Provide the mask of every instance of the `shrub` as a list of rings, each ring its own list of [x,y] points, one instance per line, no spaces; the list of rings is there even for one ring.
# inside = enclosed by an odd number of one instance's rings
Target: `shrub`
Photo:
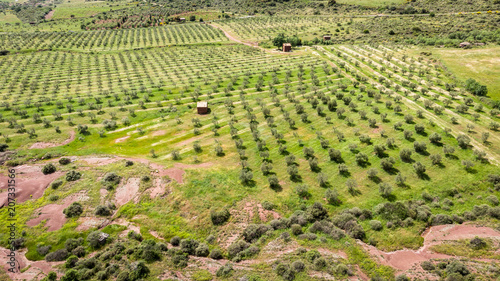
[[[105,244],[107,240],[103,237],[107,237],[106,234],[100,231],[93,231],[87,236],[86,240],[89,246],[93,248],[98,248]]]
[[[63,212],[67,218],[80,216],[83,212],[83,208],[81,204],[77,202],[73,202],[72,204],[63,210]]]
[[[379,192],[381,195],[381,196],[386,198],[390,196],[392,193],[392,189],[391,185],[385,182],[379,184]]]
[[[66,165],[72,162],[71,161],[69,158],[62,157],[64,158],[60,158],[59,161],[59,163],[62,165]]]
[[[51,163],[44,165],[42,169],[42,173],[45,175],[54,173],[56,170],[56,166]]]
[[[455,260],[446,266],[446,272],[449,274],[459,273],[460,274],[463,276],[465,276],[469,274],[470,272],[464,264],[456,260]]]
[[[50,246],[52,245],[47,245],[43,246],[41,245],[37,245],[37,249],[36,247],[37,253],[42,256],[43,256],[47,255],[52,247]]]
[[[76,171],[72,171],[74,170],[67,172],[66,175],[66,181],[75,181],[80,179],[81,177],[81,173]]]
[[[226,263],[226,264],[220,267],[216,272],[216,276],[219,277],[227,277],[231,276],[233,269],[232,264],[230,263]]]
[[[84,247],[83,246],[80,246],[76,247],[74,250],[73,249],[71,253],[76,256],[79,257],[84,257],[86,255],[86,251]]]
[[[76,264],[77,260],[78,262],[78,257],[77,257],[73,255],[68,258],[67,259],[65,265],[66,268],[73,268]]]
[[[302,226],[298,224],[294,224],[291,226],[292,234],[295,235],[299,235],[303,233],[302,228]]]
[[[226,209],[219,211],[211,211],[210,216],[211,220],[214,225],[221,225],[225,223],[230,217],[230,214],[228,210]]]
[[[495,206],[499,205],[499,200],[495,195],[491,195],[487,197],[486,200],[491,203],[494,207]]]
[[[434,264],[432,262],[428,261],[424,261],[420,264],[422,268],[423,269],[427,271],[433,271],[435,268]]]
[[[113,172],[108,172],[110,173],[106,173],[104,177],[103,176],[102,181],[104,185],[109,187],[112,186],[119,184],[121,178],[122,177]]]
[[[79,246],[81,246],[83,243],[83,239],[81,238],[76,239],[70,238],[65,241],[65,247],[69,253],[70,252],[71,252]]]
[[[405,148],[400,151],[400,158],[404,161],[410,161],[411,159],[411,154],[412,154],[411,150],[410,150],[406,148]]]
[[[271,227],[267,225],[263,224],[251,224],[243,231],[242,236],[244,237],[245,241],[250,242],[254,241],[261,237],[262,235],[271,230]]]
[[[55,261],[64,261],[68,256],[69,255],[67,250],[65,249],[60,249],[48,254],[45,256],[45,260],[50,262]]]
[[[487,246],[486,242],[482,239],[478,237],[474,237],[476,238],[471,239],[469,243],[469,247],[470,247],[475,250],[479,250],[485,248]]]
[[[179,236],[175,236],[171,238],[170,243],[171,245],[175,246],[179,246],[181,240]]]
[[[437,214],[431,218],[431,225],[437,225],[452,224],[453,222],[453,221],[449,215],[441,214]]]
[[[196,248],[195,253],[195,255],[201,257],[207,257],[209,254],[210,253],[208,245],[204,243],[202,243]]]
[[[196,249],[199,245],[199,243],[197,240],[191,239],[182,239],[180,242],[180,247],[182,251],[190,255],[194,255],[196,251]]]
[[[265,202],[262,202],[262,207],[266,210],[273,210],[275,206],[274,205],[273,203],[267,201],[263,201]]]
[[[100,216],[108,216],[112,214],[111,210],[106,206],[100,205],[96,207],[95,211],[95,215]]]
[[[130,265],[131,271],[129,275],[129,278],[132,280],[136,280],[141,279],[149,275],[150,271],[149,269],[143,261],[137,261],[139,262],[135,262]]]
[[[295,191],[298,195],[298,196],[307,198],[308,196],[309,198],[309,189],[307,185],[303,184],[296,186]]]
[[[241,252],[245,250],[250,247],[250,244],[242,240],[240,240],[230,245],[227,249],[229,257],[232,258],[239,254]]]
[[[405,275],[403,274],[400,275],[396,277],[396,281],[411,281],[411,279]]]
[[[340,199],[338,198],[338,194],[336,190],[328,189],[325,192],[325,197],[329,204],[336,205],[337,205],[340,203]]]
[[[214,251],[213,249],[209,255],[209,258],[213,259],[218,260],[223,258],[223,254],[222,254],[221,250],[218,249],[214,249]]]
[[[63,181],[61,180],[57,180],[53,182],[52,181],[51,187],[52,189],[56,189],[60,187],[63,183]]]
[[[482,85],[474,79],[470,78],[466,80],[465,85],[466,90],[473,94],[473,95],[480,96],[486,96],[488,92],[487,86],[483,85]]]
[[[296,260],[298,261],[294,261],[291,265],[291,268],[294,272],[299,273],[305,270],[305,266],[304,262],[303,262],[299,260]]]
[[[371,229],[376,230],[374,231],[379,231],[383,229],[383,226],[381,222],[377,220],[372,220],[371,222],[370,220],[370,225]]]
[[[466,136],[468,135],[461,134],[460,135],[456,137],[456,139],[458,143],[459,146],[464,149],[468,147],[470,143],[470,137]]]

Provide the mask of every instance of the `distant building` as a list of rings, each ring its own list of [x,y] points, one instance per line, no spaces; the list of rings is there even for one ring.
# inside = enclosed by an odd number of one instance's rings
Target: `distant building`
[[[208,102],[204,101],[200,102],[197,102],[197,113],[200,114],[207,114],[208,112]]]
[[[291,52],[291,49],[292,47],[290,43],[283,43],[283,52]]]
[[[324,40],[326,41],[331,40],[331,36],[329,35],[324,35],[323,37],[323,41]]]
[[[181,22],[185,22],[187,20],[184,18],[179,18],[180,23]]]

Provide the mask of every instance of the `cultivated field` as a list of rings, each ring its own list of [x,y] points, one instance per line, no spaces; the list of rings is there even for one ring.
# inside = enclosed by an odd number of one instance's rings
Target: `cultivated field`
[[[9,32],[0,33],[0,161],[4,168],[0,174],[0,223],[16,217],[16,235],[0,231],[0,280],[281,280],[496,280],[499,276],[500,118],[496,37],[496,13],[459,16],[444,9],[445,15],[416,14],[384,17],[369,13],[383,11],[387,5],[426,7],[427,3],[361,2],[366,8],[333,2],[290,3],[290,10],[304,4],[309,10],[319,5],[340,11],[360,11],[358,15],[234,16],[255,3],[212,2],[209,8],[194,0],[187,9],[178,1],[147,3],[68,1],[56,5],[52,18],[35,23],[2,24]],[[7,209],[10,193],[7,181],[16,170],[16,210]],[[8,273],[10,246],[15,247],[20,270]],[[281,41],[295,39],[291,53],[279,51]],[[208,114],[198,114],[198,102],[208,102]],[[45,7],[29,6],[41,13],[53,7],[48,2]],[[176,18],[193,16],[196,21],[183,23]],[[466,39],[471,42],[464,49],[455,48]],[[199,17],[214,22],[200,24]],[[489,26],[474,32],[482,24]]]

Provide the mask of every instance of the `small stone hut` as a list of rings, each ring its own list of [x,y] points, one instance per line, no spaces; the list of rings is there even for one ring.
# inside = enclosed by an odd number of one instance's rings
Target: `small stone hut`
[[[208,112],[208,102],[204,101],[200,101],[202,102],[197,102],[197,113],[200,114],[207,114]]]
[[[331,40],[331,36],[329,35],[324,35],[323,38],[324,41],[328,41]]]
[[[291,49],[292,47],[290,43],[283,43],[283,52],[291,52]]]

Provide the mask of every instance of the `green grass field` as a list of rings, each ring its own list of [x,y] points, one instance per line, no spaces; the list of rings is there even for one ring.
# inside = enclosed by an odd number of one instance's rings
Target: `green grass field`
[[[130,6],[127,1],[111,2],[111,3],[104,1],[96,1],[74,0],[66,0],[61,4],[57,5],[52,19],[65,19],[73,17],[78,18],[83,18],[93,16],[98,14],[102,12],[108,12],[112,10],[121,9],[125,8]]]
[[[0,13],[0,23],[6,23],[10,24],[19,23],[21,22],[17,17],[16,15],[9,12],[5,12],[7,13]]]
[[[473,78],[479,81],[483,84],[487,85],[488,89],[488,94],[492,99],[500,100],[500,72],[500,47],[484,47],[479,49],[453,50],[436,48],[426,49],[425,51],[431,51],[435,57],[442,61],[445,66],[455,75],[461,80],[464,81],[469,78]]]

